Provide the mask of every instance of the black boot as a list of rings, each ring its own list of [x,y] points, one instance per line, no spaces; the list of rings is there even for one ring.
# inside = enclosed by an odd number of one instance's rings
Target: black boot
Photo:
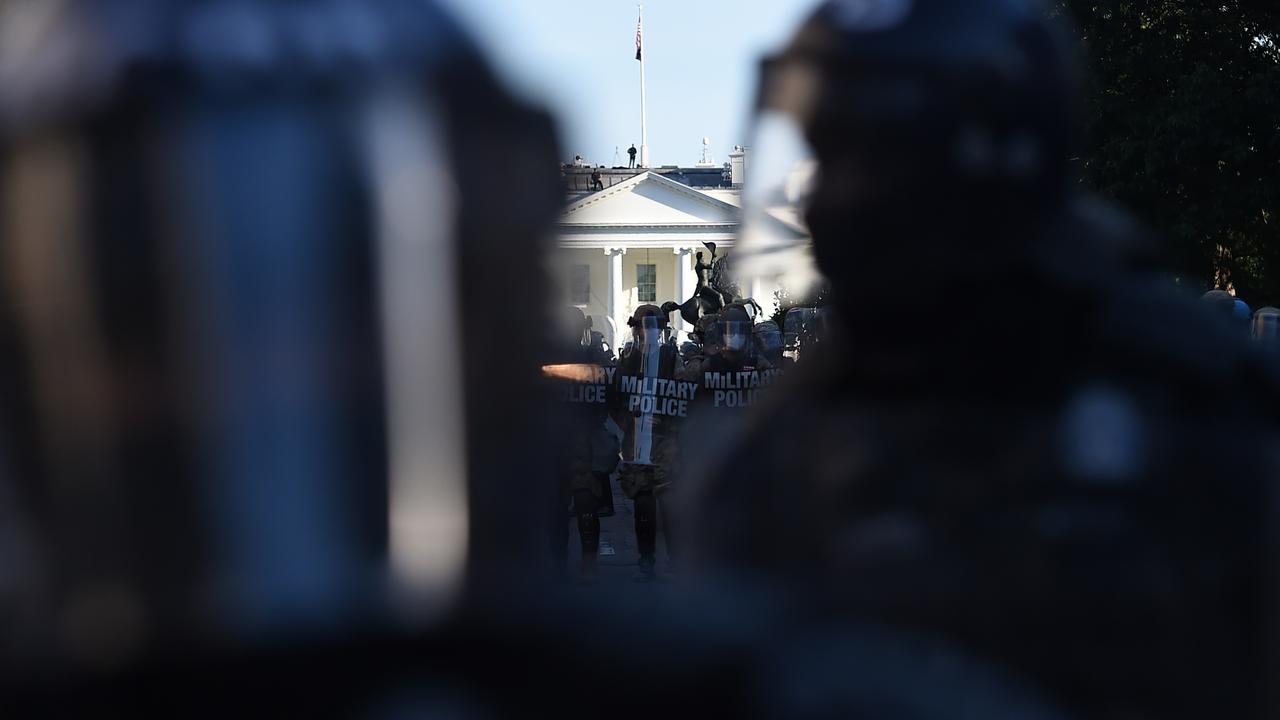
[[[552,574],[557,579],[566,579],[568,574],[568,543],[569,537],[568,522],[565,516],[565,509],[569,504],[569,500],[565,491],[555,491],[549,500],[548,507],[547,527]]]
[[[615,515],[614,499],[610,482],[610,476],[608,473],[598,472],[595,476],[599,484],[601,491],[599,495],[599,502],[596,509],[596,513],[598,517],[611,517]]]
[[[577,521],[581,544],[581,566],[578,581],[584,584],[595,584],[597,571],[597,561],[600,533],[600,524],[596,511],[596,500],[593,493],[587,490],[579,490],[574,492],[574,502],[577,513]]]
[[[673,536],[672,526],[674,524],[669,503],[661,499],[658,502],[658,508],[666,550],[666,573],[670,575],[675,573],[676,567],[676,543]]]
[[[639,582],[649,582],[655,578],[656,550],[656,501],[652,491],[644,491],[637,494],[634,501],[635,509],[635,526],[638,548],[640,556],[637,573],[632,578]]]
[[[656,564],[656,558],[654,554],[641,554],[637,564],[637,570],[632,579],[634,582],[643,583],[653,582],[656,578],[655,566]]]

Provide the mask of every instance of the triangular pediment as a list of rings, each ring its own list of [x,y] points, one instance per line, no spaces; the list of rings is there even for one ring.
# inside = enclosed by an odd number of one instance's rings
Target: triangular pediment
[[[740,221],[740,208],[652,172],[645,172],[608,188],[574,200],[568,207],[561,219],[561,225],[626,226],[683,225],[732,225]]]

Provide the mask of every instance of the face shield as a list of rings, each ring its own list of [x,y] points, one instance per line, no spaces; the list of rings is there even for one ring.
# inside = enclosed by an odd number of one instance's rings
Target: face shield
[[[1272,308],[1261,308],[1253,317],[1251,336],[1255,340],[1271,344],[1280,342],[1280,309]]]
[[[821,79],[817,72],[804,64],[767,61],[761,67],[760,108],[750,131],[751,143],[744,151],[741,177],[734,180],[742,183],[743,219],[737,244],[736,267],[740,277],[765,280],[783,289],[793,297],[806,297],[821,284],[822,280],[814,261],[805,218],[820,170],[816,155],[805,137],[803,125]]]
[[[783,335],[781,330],[774,321],[767,321],[756,326],[754,332],[758,349],[775,365],[780,364],[783,350]]]
[[[636,464],[651,464],[654,441],[655,417],[652,409],[655,401],[653,388],[645,383],[645,378],[659,378],[662,373],[661,354],[665,324],[659,316],[644,316],[636,321],[633,331],[638,359],[638,365],[634,370],[640,381],[628,399],[628,409],[631,415],[630,422],[634,423],[628,455],[628,462]]]
[[[661,346],[664,340],[665,323],[662,323],[660,318],[653,316],[646,316],[637,320],[633,330],[633,334],[636,346],[643,351],[653,350]]]
[[[729,320],[720,322],[722,347],[725,352],[736,353],[742,353],[747,351],[752,347],[753,329],[753,324],[748,321]]]

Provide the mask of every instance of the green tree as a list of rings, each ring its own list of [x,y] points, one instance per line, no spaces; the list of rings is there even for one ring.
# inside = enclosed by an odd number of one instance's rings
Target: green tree
[[[1280,4],[1272,0],[1145,0],[1058,0],[1057,12],[1070,12],[1080,32],[1088,62],[1086,120],[1087,142],[1079,161],[1081,181],[1128,208],[1165,239],[1178,282],[1203,288],[1231,287],[1252,304],[1280,304],[1280,85]]]

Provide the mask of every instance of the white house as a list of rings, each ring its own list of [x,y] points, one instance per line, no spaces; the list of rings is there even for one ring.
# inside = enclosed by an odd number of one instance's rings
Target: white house
[[[642,171],[622,180],[614,169],[604,190],[573,195],[559,223],[559,249],[554,264],[566,302],[581,308],[616,349],[625,339],[626,321],[639,305],[688,300],[697,284],[694,269],[696,251],[711,259],[702,243],[714,241],[719,251],[733,254],[742,217],[740,187],[692,187],[666,176],[686,177],[686,173],[672,167],[657,171]],[[775,283],[768,278],[737,277],[743,293],[757,300],[766,312],[772,312]],[[803,228],[776,217],[779,228],[800,242],[808,241]],[[691,328],[673,316],[677,331],[688,332]]]

